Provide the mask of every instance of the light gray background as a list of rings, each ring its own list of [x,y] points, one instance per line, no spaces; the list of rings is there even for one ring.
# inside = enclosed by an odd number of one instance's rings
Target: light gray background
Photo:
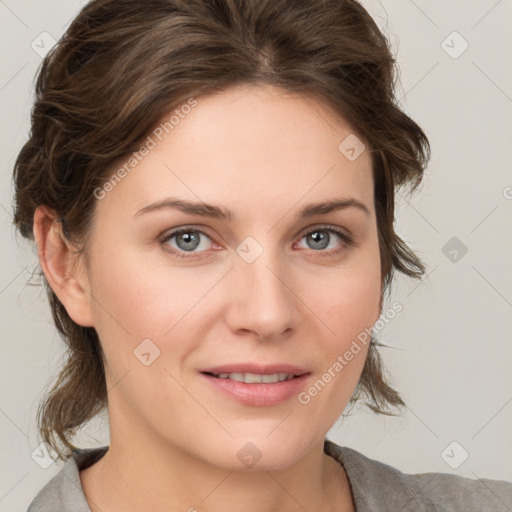
[[[386,418],[359,409],[346,421],[335,424],[329,438],[408,472],[442,471],[472,478],[485,477],[512,481],[512,271],[512,171],[512,119],[511,0],[365,0],[364,4],[391,40],[401,68],[400,96],[403,108],[424,128],[432,143],[432,158],[422,187],[413,198],[399,198],[397,230],[429,267],[423,282],[397,277],[391,302],[400,301],[405,309],[382,330],[381,341],[395,347],[381,351],[394,384],[402,393],[409,408],[401,418]],[[1,232],[0,299],[2,347],[0,401],[0,511],[24,511],[35,494],[61,467],[60,463],[43,470],[30,456],[39,443],[35,428],[35,413],[48,381],[61,364],[62,344],[55,332],[42,289],[26,285],[38,261],[29,244],[15,239],[11,213],[12,192],[11,177],[13,162],[28,133],[34,76],[41,59],[31,46],[43,31],[58,39],[83,2],[75,0],[20,1],[0,0],[1,40],[0,73],[0,157],[1,167],[0,212]],[[89,425],[78,438],[82,446],[96,446],[109,443],[105,417]],[[455,236],[469,251],[454,263],[441,250]],[[464,42],[451,34],[456,31],[470,44],[467,50],[455,59],[445,51],[458,52]],[[445,459],[456,465],[466,451],[469,457],[454,470]]]

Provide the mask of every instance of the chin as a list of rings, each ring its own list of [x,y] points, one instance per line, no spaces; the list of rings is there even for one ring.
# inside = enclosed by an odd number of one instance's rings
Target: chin
[[[305,456],[309,450],[313,448],[314,442],[308,443],[304,434],[296,430],[293,435],[287,430],[281,433],[273,432],[268,435],[266,428],[264,433],[258,433],[253,436],[247,435],[247,429],[244,436],[230,438],[224,443],[213,443],[214,452],[210,447],[211,463],[228,471],[247,472],[278,470],[283,470],[292,466]],[[323,436],[319,434],[319,439],[323,442]]]

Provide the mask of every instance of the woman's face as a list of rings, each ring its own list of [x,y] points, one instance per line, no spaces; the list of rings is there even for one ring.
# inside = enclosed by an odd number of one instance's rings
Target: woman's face
[[[142,159],[97,202],[89,249],[90,259],[85,282],[90,295],[90,319],[99,336],[105,354],[112,440],[140,445],[149,442],[179,450],[221,467],[237,470],[259,458],[257,468],[278,469],[289,466],[321,442],[348,403],[364,366],[368,346],[359,343],[360,350],[348,361],[344,356],[358,335],[377,321],[380,312],[381,278],[370,153],[349,139],[340,145],[352,132],[350,127],[312,99],[289,95],[278,89],[260,86],[236,88],[191,102],[165,129],[154,132]],[[313,205],[351,199],[363,205],[331,210],[318,208],[310,215],[301,215]],[[276,383],[279,373],[304,376]],[[264,383],[247,383],[260,377],[252,374],[266,374]],[[172,201],[203,206],[171,207]],[[186,227],[181,235],[172,231]]]

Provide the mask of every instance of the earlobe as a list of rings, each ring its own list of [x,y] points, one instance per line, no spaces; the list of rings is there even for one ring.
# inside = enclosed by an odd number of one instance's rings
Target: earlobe
[[[52,210],[45,206],[39,206],[34,213],[33,233],[38,248],[39,262],[49,284],[73,321],[85,327],[94,327],[91,306],[91,296],[87,287],[88,281],[86,273],[80,270],[81,265],[75,265],[77,256],[73,252],[73,247],[63,234],[62,225],[57,216]]]

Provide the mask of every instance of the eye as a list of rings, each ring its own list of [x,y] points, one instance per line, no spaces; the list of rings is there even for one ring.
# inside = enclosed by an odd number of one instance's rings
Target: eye
[[[171,252],[178,257],[184,258],[188,257],[184,253],[203,252],[201,251],[195,251],[197,248],[208,249],[208,247],[204,247],[201,238],[206,238],[211,241],[211,239],[205,232],[201,230],[184,227],[173,231],[162,238],[161,243],[168,245]],[[170,242],[176,238],[174,246]]]
[[[177,229],[163,236],[159,241],[164,245],[166,250],[174,256],[178,258],[193,258],[198,253],[206,252],[210,248],[208,243],[203,240],[203,238],[212,242],[210,237],[202,230],[185,226]],[[300,240],[306,239],[312,251],[319,253],[323,256],[334,256],[345,250],[347,246],[355,245],[354,240],[349,234],[335,228],[322,226],[303,234]],[[336,238],[342,239],[342,244],[338,243],[336,248],[326,251],[332,241],[332,235]]]
[[[309,231],[302,236],[301,240],[305,239],[310,249],[316,252],[322,252],[322,255],[329,256],[335,255],[341,252],[348,246],[354,245],[353,238],[348,234],[340,230],[329,227],[319,227],[310,231]],[[327,249],[332,241],[332,236],[334,233],[334,238],[338,238],[342,240],[342,243],[334,247],[334,250],[326,251],[323,249]]]

